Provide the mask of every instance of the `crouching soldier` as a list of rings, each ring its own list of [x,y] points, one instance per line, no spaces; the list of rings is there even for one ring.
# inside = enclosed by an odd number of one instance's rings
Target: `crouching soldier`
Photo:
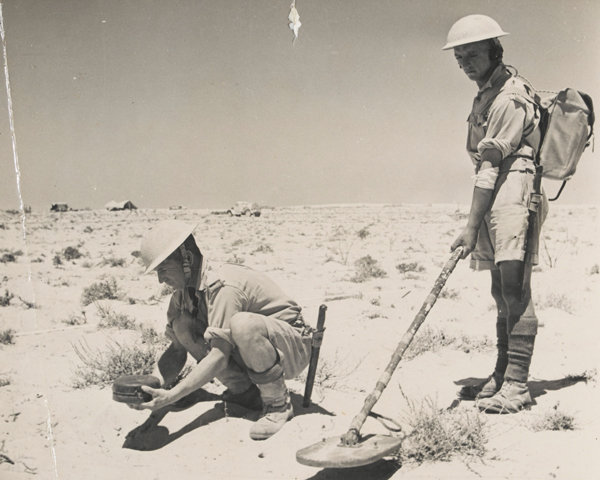
[[[162,388],[141,387],[153,396],[151,401],[141,404],[140,408],[155,410],[176,402],[216,378],[227,387],[222,399],[256,410],[262,410],[261,418],[250,428],[250,437],[255,440],[267,439],[280,430],[294,415],[285,381],[298,375],[309,365],[311,349],[311,336],[302,319],[301,308],[265,275],[243,266],[231,264],[211,266],[201,253],[192,234],[196,226],[177,221],[164,221],[153,228],[144,238],[141,245],[140,256],[146,268],[144,274],[156,270],[159,282],[175,288],[168,308],[166,334],[172,343],[160,358],[154,373],[161,381]],[[169,391],[163,388],[172,384],[185,365],[188,353],[198,362],[189,375]]]

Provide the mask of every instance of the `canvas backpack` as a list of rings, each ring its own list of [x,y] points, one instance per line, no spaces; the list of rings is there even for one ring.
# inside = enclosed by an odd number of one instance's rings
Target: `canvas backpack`
[[[536,93],[534,96],[534,100],[539,109],[541,140],[537,155],[537,163],[543,167],[542,177],[563,182],[557,194],[551,201],[558,199],[566,183],[575,174],[578,163],[593,134],[593,127],[595,118],[592,100],[590,96],[571,88],[568,88],[553,96],[542,98]]]

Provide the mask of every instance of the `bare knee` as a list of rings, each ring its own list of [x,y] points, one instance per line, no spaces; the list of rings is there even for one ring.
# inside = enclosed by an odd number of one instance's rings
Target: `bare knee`
[[[232,338],[237,345],[254,341],[259,337],[263,337],[266,336],[266,328],[260,315],[255,314],[248,312],[240,312],[233,315],[230,320],[230,326]]]

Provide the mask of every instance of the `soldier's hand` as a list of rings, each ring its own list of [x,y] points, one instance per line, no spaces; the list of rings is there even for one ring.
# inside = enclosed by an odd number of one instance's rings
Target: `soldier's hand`
[[[149,409],[154,411],[164,407],[172,403],[170,392],[161,388],[157,389],[142,385],[141,388],[144,392],[152,395],[152,400],[148,402],[142,403],[132,407],[139,410],[145,409]]]
[[[460,258],[464,259],[474,250],[477,240],[478,234],[478,230],[469,228],[465,228],[453,243],[450,248],[452,252],[461,245],[463,248],[463,252]]]

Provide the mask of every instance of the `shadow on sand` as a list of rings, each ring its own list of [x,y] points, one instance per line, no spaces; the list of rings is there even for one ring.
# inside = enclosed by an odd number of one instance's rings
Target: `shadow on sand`
[[[582,382],[587,383],[587,378],[584,376],[568,376],[563,378],[554,380],[531,380],[527,383],[533,401],[532,405],[536,405],[536,398],[544,395],[549,391],[555,391],[570,387]],[[486,378],[478,378],[470,377],[453,382],[458,386],[475,385],[486,380]],[[455,407],[460,403],[461,399],[456,399],[449,408],[450,409]]]
[[[222,397],[208,392],[203,389],[199,389],[173,405],[168,406],[152,412],[145,422],[128,433],[122,448],[142,451],[150,451],[157,450],[166,446],[192,431],[226,417],[243,418],[255,422],[259,417],[261,412],[249,410],[244,407],[228,402],[222,402]],[[168,414],[180,412],[188,409],[201,402],[217,402],[213,408],[203,413],[178,431],[171,433],[166,427],[158,425]],[[295,417],[311,413],[323,414],[333,416],[334,414],[314,404],[306,408],[302,407],[303,397],[292,392],[291,396]]]
[[[371,464],[358,467],[346,468],[326,468],[319,471],[314,475],[305,480],[386,480],[392,477],[401,467],[397,461],[381,459]]]

